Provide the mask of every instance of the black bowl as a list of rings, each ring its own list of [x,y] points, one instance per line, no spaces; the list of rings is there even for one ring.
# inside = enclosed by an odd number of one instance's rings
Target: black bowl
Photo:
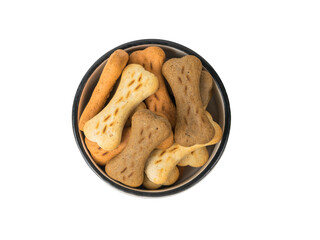
[[[72,109],[72,123],[74,135],[78,146],[85,160],[94,172],[105,181],[115,187],[125,192],[141,196],[162,196],[171,195],[180,192],[189,188],[198,182],[211,171],[220,158],[226,146],[230,130],[231,120],[230,106],[227,94],[222,82],[218,75],[208,62],[195,52],[187,47],[181,45],[167,40],[151,39],[144,39],[125,43],[115,48],[106,53],[93,64],[84,76],[76,92]],[[147,190],[142,187],[138,188],[134,188],[126,186],[112,179],[104,172],[104,168],[101,167],[94,162],[84,143],[84,134],[78,129],[78,121],[83,110],[88,101],[101,73],[102,69],[110,55],[117,49],[125,49],[128,53],[145,48],[149,46],[160,46],[166,53],[167,58],[180,57],[187,54],[196,56],[201,60],[203,67],[211,74],[215,81],[214,88],[214,96],[206,109],[213,115],[213,119],[223,128],[223,136],[221,142],[215,145],[207,147],[210,156],[208,161],[204,166],[197,168],[186,167],[181,178],[173,185],[155,190]]]

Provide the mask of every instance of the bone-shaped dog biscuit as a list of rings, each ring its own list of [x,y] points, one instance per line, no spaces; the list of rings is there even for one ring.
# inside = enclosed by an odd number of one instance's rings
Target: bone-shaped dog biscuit
[[[161,113],[167,117],[173,128],[176,122],[176,110],[174,105],[167,91],[162,73],[161,74],[163,64],[166,56],[164,51],[158,47],[153,46],[147,48],[143,50],[136,51],[130,54],[129,63],[134,63],[142,65],[145,69],[153,73],[158,78],[159,82],[159,89],[152,95],[148,97],[145,101],[148,109],[156,113]]]
[[[155,75],[145,70],[141,65],[135,64],[129,64],[124,70],[122,74],[119,86],[115,94],[106,107],[97,115],[86,123],[84,127],[84,131],[85,135],[90,141],[97,142],[98,145],[105,150],[110,151],[116,148],[120,144],[122,131],[125,123],[133,109],[135,109],[139,103],[152,94],[159,88],[159,81]]]
[[[177,120],[175,128],[175,139],[176,143],[182,146],[189,147],[196,144],[204,144],[210,141],[215,135],[214,128],[208,119],[203,108],[200,93],[199,82],[202,69],[202,62],[195,56],[188,55],[179,59],[177,58],[173,58],[165,62],[162,69],[163,74],[169,83],[173,92],[176,101],[177,111]]]
[[[114,150],[108,151],[105,150],[100,147],[97,143],[93,142],[86,138],[85,137],[85,142],[87,147],[90,152],[93,159],[96,163],[102,166],[103,166],[110,160],[121,152],[122,152],[125,147],[126,147],[130,134],[130,132],[131,128],[126,128],[123,130],[121,142]]]
[[[100,147],[97,143],[93,142],[86,138],[85,137],[85,142],[88,149],[89,150],[92,157],[95,162],[100,165],[103,166],[110,160],[121,152],[126,146],[129,138],[131,128],[131,119],[133,114],[137,111],[141,109],[146,109],[145,103],[141,102],[134,110],[130,115],[126,122],[125,127],[122,133],[121,143],[114,150],[108,151],[105,150]]]
[[[208,151],[206,147],[202,147],[200,148],[195,150],[188,154],[182,159],[178,162],[178,166],[188,166],[188,165],[192,167],[200,167],[204,165],[208,160],[209,156]]]
[[[128,61],[129,55],[123,50],[119,49],[111,54],[101,74],[98,82],[93,92],[89,101],[80,117],[79,124],[79,129],[83,131],[84,126],[86,122],[92,118],[102,110],[113,87],[115,83],[121,74],[122,71],[125,67]]]
[[[166,186],[168,186],[173,184],[178,180],[180,172],[178,168],[176,166],[169,175],[167,180],[162,184]],[[144,179],[143,184],[144,187],[150,190],[154,190],[160,188],[162,185],[160,184],[156,184],[150,181],[146,175],[145,175]]]
[[[206,112],[207,117],[215,130],[215,134],[213,138],[208,142],[204,144],[197,144],[190,147],[185,147],[175,143],[169,148],[165,150],[154,150],[151,154],[146,163],[145,172],[150,181],[157,184],[163,184],[166,180],[172,170],[179,162],[182,159],[188,154],[195,150],[206,146],[215,144],[221,140],[222,134],[222,130],[220,126],[215,122],[213,120],[210,114]]]
[[[185,156],[178,164],[178,166],[186,166],[188,165],[192,167],[200,167],[204,165],[207,161],[209,157],[206,147],[204,147],[196,150]],[[212,97],[213,93],[213,79],[210,73],[206,71],[203,70],[201,73],[200,80],[200,94],[202,102],[205,110]]]
[[[170,135],[171,125],[167,119],[156,115],[149,110],[140,110],[134,114],[132,118],[132,123],[131,132],[127,146],[119,155],[109,161],[106,165],[105,169],[107,174],[112,178],[128,186],[137,187],[143,183],[145,162],[152,151],[161,142]]]

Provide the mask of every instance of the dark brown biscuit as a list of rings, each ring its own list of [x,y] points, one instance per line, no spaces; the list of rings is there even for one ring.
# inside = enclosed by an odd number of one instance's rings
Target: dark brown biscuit
[[[202,67],[201,61],[195,56],[188,55],[181,58],[173,58],[164,63],[162,70],[163,74],[169,83],[173,92],[176,101],[177,111],[177,120],[175,128],[175,140],[179,145],[187,147],[197,144],[204,144],[210,141],[214,136],[214,128],[205,113],[202,103],[199,84]]]
[[[131,132],[127,146],[120,154],[108,162],[105,169],[108,175],[112,178],[130,187],[138,187],[143,183],[145,162],[152,151],[165,139],[170,135],[171,129],[171,125],[167,119],[156,115],[149,110],[143,109],[145,110],[140,110],[133,115],[132,122]]]

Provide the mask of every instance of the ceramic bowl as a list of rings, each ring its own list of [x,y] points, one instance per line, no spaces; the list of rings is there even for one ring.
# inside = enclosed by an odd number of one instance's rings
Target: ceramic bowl
[[[180,44],[165,40],[155,39],[146,39],[129,42],[121,45],[109,51],[96,61],[89,69],[81,81],[75,95],[72,111],[72,123],[74,135],[79,149],[90,168],[102,179],[116,188],[125,192],[141,196],[162,196],[174,194],[186,190],[198,182],[209,173],[219,160],[226,146],[230,130],[231,118],[230,107],[228,97],[226,91],[222,82],[218,75],[209,63],[198,54],[192,50]],[[160,47],[165,51],[167,59],[175,57],[181,57],[185,55],[193,55],[199,58],[203,64],[203,68],[207,70],[211,74],[214,79],[213,97],[208,105],[207,109],[212,115],[214,120],[219,123],[223,130],[223,136],[221,141],[215,145],[207,147],[209,154],[209,160],[205,165],[199,168],[185,167],[182,175],[174,185],[168,186],[163,186],[159,189],[155,190],[147,190],[142,187],[134,188],[126,186],[110,178],[105,172],[103,167],[101,167],[94,162],[84,142],[84,134],[78,129],[78,122],[83,111],[96,85],[103,68],[107,61],[109,56],[117,49],[122,49],[130,53],[134,51],[144,49],[149,46],[156,46]],[[169,93],[172,93],[168,85]]]

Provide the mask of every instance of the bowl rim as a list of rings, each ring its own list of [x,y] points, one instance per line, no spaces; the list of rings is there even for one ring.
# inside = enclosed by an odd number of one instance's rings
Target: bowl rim
[[[166,196],[178,193],[188,189],[193,186],[205,177],[210,172],[220,159],[226,147],[231,127],[231,114],[230,105],[227,93],[221,79],[211,65],[201,56],[192,50],[180,44],[171,41],[160,39],[141,39],[128,42],[120,45],[112,49],[99,58],[89,69],[81,80],[75,95],[72,108],[72,124],[73,132],[76,142],[81,153],[86,162],[95,173],[106,182],[122,191],[139,196],[154,197]],[[142,192],[132,189],[126,188],[110,180],[103,175],[92,162],[88,156],[81,142],[81,138],[79,132],[77,116],[80,98],[86,83],[96,68],[110,56],[116,49],[125,49],[140,45],[145,45],[150,44],[162,45],[172,47],[182,51],[190,55],[193,55],[200,59],[203,65],[213,77],[221,93],[225,112],[225,127],[219,148],[209,164],[200,174],[182,186],[167,191],[155,192],[150,191],[146,192]]]

